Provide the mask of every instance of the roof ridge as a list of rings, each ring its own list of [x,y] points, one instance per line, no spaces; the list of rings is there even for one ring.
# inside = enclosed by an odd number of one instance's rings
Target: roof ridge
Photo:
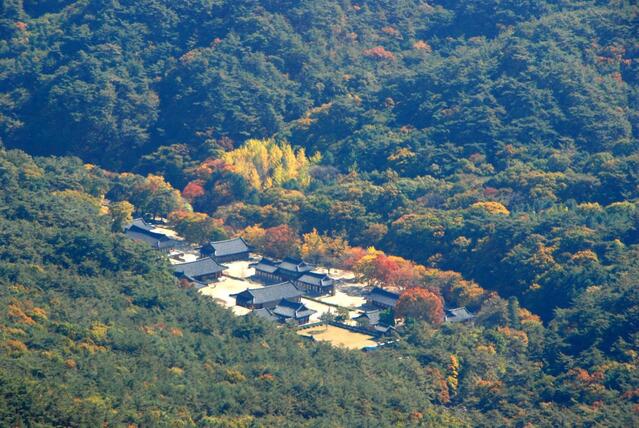
[[[188,264],[191,264],[207,260],[208,259],[218,264],[213,258],[209,257],[205,257],[193,261],[180,263],[176,263],[172,266],[180,266]]]
[[[223,240],[215,241],[210,241],[211,244],[215,243],[219,243],[228,242],[236,240],[241,240],[245,242],[247,242],[241,237],[237,237],[235,238],[231,238]]]

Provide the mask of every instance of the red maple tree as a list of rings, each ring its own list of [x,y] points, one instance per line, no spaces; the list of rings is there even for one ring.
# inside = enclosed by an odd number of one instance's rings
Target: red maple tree
[[[183,190],[182,195],[186,198],[190,200],[203,196],[205,193],[203,186],[203,180],[196,180],[188,183]]]

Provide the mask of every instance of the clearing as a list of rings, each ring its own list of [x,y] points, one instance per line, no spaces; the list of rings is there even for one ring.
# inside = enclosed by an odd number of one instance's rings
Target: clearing
[[[235,278],[242,278],[246,279],[255,274],[255,269],[248,267],[254,260],[248,261],[241,260],[239,261],[226,262],[220,263],[227,268],[224,272],[224,275]]]
[[[313,337],[315,340],[328,342],[335,346],[343,347],[349,349],[361,349],[367,347],[372,347],[377,346],[377,343],[372,336],[367,335],[331,325],[320,325],[322,326],[313,327],[306,329],[299,330],[298,334],[305,336]]]
[[[224,276],[218,280],[199,290],[201,294],[211,297],[215,302],[233,310],[237,315],[244,315],[250,313],[251,310],[240,306],[236,306],[235,298],[229,295],[239,293],[249,288],[261,288],[264,286],[261,284],[246,280],[241,280]]]

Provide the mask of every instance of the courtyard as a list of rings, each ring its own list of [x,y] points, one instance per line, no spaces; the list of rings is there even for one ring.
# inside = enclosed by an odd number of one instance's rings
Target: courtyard
[[[343,328],[331,325],[322,325],[299,330],[299,335],[311,337],[315,340],[328,342],[334,346],[350,349],[360,349],[368,347],[373,347],[377,346],[377,343],[372,336],[356,332]]]

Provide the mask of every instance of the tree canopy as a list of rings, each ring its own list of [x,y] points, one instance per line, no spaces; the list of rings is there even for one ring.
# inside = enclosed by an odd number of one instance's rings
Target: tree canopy
[[[0,2],[0,425],[171,425],[228,426],[371,425],[636,426],[639,413],[639,377],[637,373],[637,257],[639,250],[639,6],[629,1],[365,0],[270,1],[254,0],[104,2],[96,0],[35,0]],[[403,292],[404,329],[390,346],[366,356],[303,342],[287,329],[274,330],[254,320],[237,319],[176,283],[158,255],[123,239],[120,232],[132,216],[165,218],[192,243],[242,235],[260,252],[273,257],[302,256],[319,263],[352,269],[366,284]],[[440,325],[441,311],[463,305],[476,313],[475,325]]]

